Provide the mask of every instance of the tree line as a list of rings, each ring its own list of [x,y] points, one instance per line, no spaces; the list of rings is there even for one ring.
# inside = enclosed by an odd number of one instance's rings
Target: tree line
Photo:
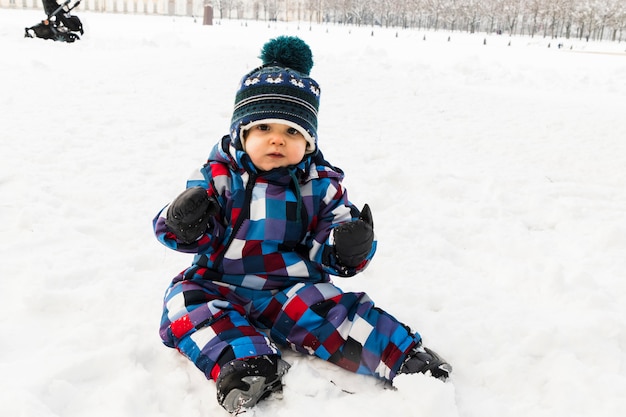
[[[293,21],[317,23],[363,25],[420,29],[495,33],[563,38],[623,41],[626,28],[626,0],[213,0],[216,17],[276,21]]]

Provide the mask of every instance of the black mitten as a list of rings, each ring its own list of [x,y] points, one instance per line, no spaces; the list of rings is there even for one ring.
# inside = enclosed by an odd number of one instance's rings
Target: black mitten
[[[368,205],[365,203],[358,220],[342,224],[334,229],[334,237],[335,253],[338,260],[343,266],[352,268],[356,267],[364,261],[369,253],[372,247],[374,237],[372,216]]]
[[[168,209],[166,216],[166,224],[169,230],[175,234],[182,243],[192,243],[206,231],[208,227],[210,217],[218,214],[220,209],[219,204],[214,197],[208,197],[207,190],[202,187],[198,186],[187,189],[178,196],[171,204]]]

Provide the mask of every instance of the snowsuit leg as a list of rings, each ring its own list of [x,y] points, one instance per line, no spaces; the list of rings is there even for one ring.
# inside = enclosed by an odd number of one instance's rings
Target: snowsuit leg
[[[200,284],[193,281],[183,281],[180,274],[168,289],[165,295],[163,312],[160,329],[160,334],[165,345],[177,349],[197,366],[207,378],[215,380],[222,366],[230,360],[272,354],[279,354],[278,350],[268,338],[249,323],[245,316],[245,300],[241,300],[227,288],[219,286],[207,281]]]
[[[160,332],[163,342],[168,346],[177,349],[188,358],[210,379],[216,379],[222,366],[229,361],[268,354],[281,354],[276,346],[259,329],[270,329],[270,335],[275,342],[306,354],[315,355],[350,371],[391,380],[396,374],[407,354],[422,338],[388,313],[376,307],[365,293],[345,293],[330,283],[301,283],[280,292],[239,289],[235,291],[208,281],[183,281],[179,275],[166,292]]]
[[[274,324],[270,333],[273,340],[280,344],[290,345],[294,349],[304,353],[315,355],[353,372],[372,375],[389,380],[393,379],[406,356],[407,352],[421,340],[421,336],[411,330],[388,313],[376,307],[370,298],[364,293],[345,293],[330,283],[306,284],[302,283],[276,295],[275,299],[282,307],[279,313],[272,317]]]

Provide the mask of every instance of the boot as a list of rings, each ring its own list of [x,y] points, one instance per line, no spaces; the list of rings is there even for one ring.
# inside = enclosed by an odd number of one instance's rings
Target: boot
[[[281,379],[290,366],[277,355],[262,355],[264,356],[233,360],[223,366],[216,381],[218,403],[230,413],[238,412],[242,408],[250,408],[273,393],[281,393],[283,387]]]
[[[428,348],[423,347],[420,343],[411,350],[408,354],[398,373],[399,374],[405,374],[422,373],[427,374],[429,371],[431,376],[442,380],[446,380],[452,371],[452,366],[436,353]]]

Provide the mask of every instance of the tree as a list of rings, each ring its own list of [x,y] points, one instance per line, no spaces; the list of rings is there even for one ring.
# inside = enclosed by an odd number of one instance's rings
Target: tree
[[[492,32],[506,30],[512,35],[527,33],[531,36],[542,33],[544,37],[576,36],[582,38],[622,40],[626,24],[626,0],[214,0],[214,5],[220,12],[222,18],[232,17],[232,10],[237,9],[237,18],[250,18],[272,20],[307,19],[311,22],[365,25],[378,25],[404,27],[415,27],[436,30],[443,28],[453,30],[463,30],[473,33],[480,31]]]

